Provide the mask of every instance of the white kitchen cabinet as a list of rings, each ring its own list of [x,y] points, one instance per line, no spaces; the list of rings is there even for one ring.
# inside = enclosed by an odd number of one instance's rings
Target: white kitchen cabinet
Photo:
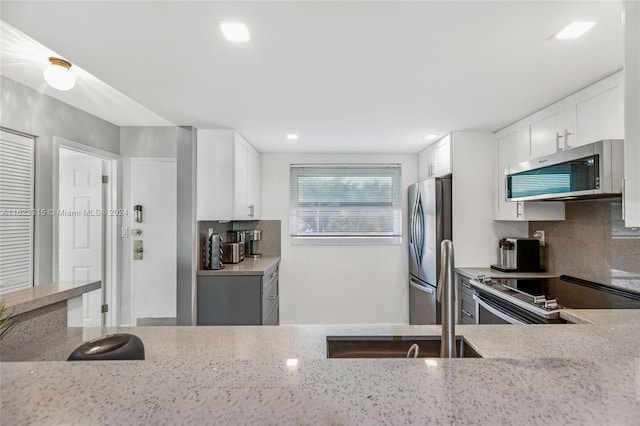
[[[625,131],[624,145],[625,169],[623,216],[626,227],[640,227],[640,167],[637,167],[640,163],[640,97],[640,3],[627,1],[623,2],[625,20],[624,27],[624,77],[625,93],[624,97]]]
[[[202,129],[197,131],[197,220],[250,220],[259,218],[260,206],[260,155],[243,137],[233,130],[221,129]]]
[[[234,219],[239,220],[253,220],[259,218],[260,204],[260,160],[259,153],[241,136],[236,133],[234,144],[234,162],[235,166],[234,173]]]
[[[253,214],[252,219],[257,219],[261,217],[261,181],[260,177],[261,173],[261,162],[260,153],[253,149],[250,149],[248,155],[248,164],[249,168],[248,173],[248,205],[253,207]]]
[[[433,177],[437,177],[451,174],[452,170],[452,150],[451,135],[449,134],[430,145],[419,154],[419,176],[421,180]]]
[[[527,158],[536,158],[564,150],[564,145],[566,113],[566,103],[562,101],[545,108],[528,117],[527,122],[528,130],[529,150]]]
[[[528,152],[527,159],[532,159],[573,148],[604,139],[624,139],[624,110],[623,79],[622,72],[618,72],[582,90],[531,115],[526,118],[528,129]]]
[[[529,140],[530,120],[525,119],[496,133],[494,144],[495,171],[494,204],[494,220],[518,221],[541,220],[564,220],[564,202],[524,202],[506,201],[506,182],[505,177],[508,172],[508,167],[524,160],[527,156],[527,148]]]
[[[522,216],[523,203],[509,202],[506,199],[506,191],[505,176],[510,165],[522,161],[523,153],[523,144],[526,140],[527,129],[522,122],[504,129],[496,134],[494,146],[494,156],[496,163],[495,172],[496,178],[495,182],[494,213],[494,220],[524,220]]]
[[[605,139],[624,139],[624,92],[622,71],[594,84],[566,99],[566,120],[567,136],[565,140],[565,150]]]

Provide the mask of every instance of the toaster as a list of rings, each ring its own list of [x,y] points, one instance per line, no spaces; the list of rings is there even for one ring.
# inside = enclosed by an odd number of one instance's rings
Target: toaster
[[[238,263],[244,260],[245,252],[245,242],[232,242],[228,243],[222,243],[222,263]]]

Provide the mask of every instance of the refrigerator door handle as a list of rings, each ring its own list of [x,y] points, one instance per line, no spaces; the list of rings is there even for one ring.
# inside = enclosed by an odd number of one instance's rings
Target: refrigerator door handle
[[[434,290],[430,287],[424,286],[419,284],[413,280],[410,280],[410,285],[418,290],[422,291],[431,295],[435,294],[434,293]]]
[[[421,263],[424,248],[424,244],[425,240],[424,235],[424,212],[422,206],[422,201],[420,193],[418,196],[416,212],[417,216],[416,225],[416,236],[418,252],[418,258]]]
[[[410,245],[415,253],[418,266],[420,265],[421,260],[418,245],[417,235],[418,217],[418,208],[420,200],[420,195],[419,192],[416,196],[416,200],[414,205],[412,209],[411,215],[410,225],[411,229],[409,231],[411,240]]]

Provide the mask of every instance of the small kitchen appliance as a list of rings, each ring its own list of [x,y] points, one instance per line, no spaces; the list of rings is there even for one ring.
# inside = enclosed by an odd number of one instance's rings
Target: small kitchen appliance
[[[205,245],[204,269],[213,270],[223,269],[222,261],[223,253],[223,239],[221,235],[214,232],[213,228],[209,228],[208,235]]]
[[[244,242],[229,242],[222,244],[222,263],[231,263],[233,264],[238,263],[244,260]]]
[[[252,258],[259,258],[263,255],[257,252],[258,241],[262,240],[262,231],[259,229],[255,229],[251,230],[246,230],[246,238],[249,243],[249,256]]]
[[[249,257],[249,244],[247,241],[247,231],[241,230],[235,230],[231,231],[227,231],[227,243],[244,243],[244,250],[242,253],[244,258]]]
[[[540,257],[540,240],[533,238],[501,238],[498,244],[498,260],[497,264],[491,266],[491,268],[497,270],[505,272],[544,272],[545,268],[541,266]]]

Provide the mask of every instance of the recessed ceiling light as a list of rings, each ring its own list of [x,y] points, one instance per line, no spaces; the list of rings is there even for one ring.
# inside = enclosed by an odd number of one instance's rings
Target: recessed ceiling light
[[[71,63],[63,59],[53,57],[49,57],[50,65],[46,67],[43,74],[45,79],[49,85],[58,90],[65,91],[72,89],[75,84],[75,77],[71,71],[70,72]]]
[[[299,139],[299,135],[295,133],[290,133],[286,134],[286,139],[289,140],[297,140]]]
[[[423,139],[428,140],[433,140],[437,138],[439,136],[435,134],[428,134],[424,136]]]
[[[593,22],[581,21],[583,22],[573,22],[569,24],[553,36],[558,39],[574,39],[579,37],[593,27],[597,23]]]
[[[235,42],[245,42],[250,40],[250,35],[248,29],[244,23],[240,22],[224,22],[220,24],[220,28],[223,34],[228,41]]]

